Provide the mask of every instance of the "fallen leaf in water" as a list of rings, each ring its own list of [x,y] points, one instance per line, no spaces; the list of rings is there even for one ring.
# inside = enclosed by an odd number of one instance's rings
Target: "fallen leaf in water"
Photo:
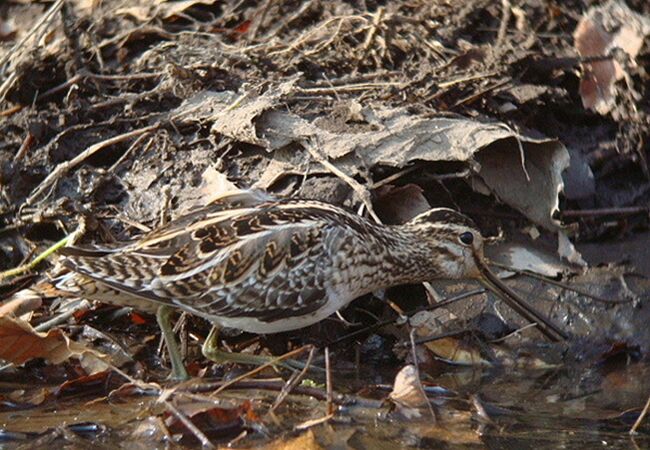
[[[453,337],[447,337],[427,342],[423,345],[438,358],[450,363],[458,365],[475,366],[488,366],[492,365],[489,361],[483,358],[478,347],[470,345],[470,343],[465,341],[461,338]]]
[[[195,426],[209,438],[222,438],[231,436],[233,437],[240,433],[244,430],[245,421],[254,422],[259,420],[253,409],[250,401],[245,401],[240,405],[231,408],[217,407],[212,403],[198,402],[187,402],[176,405],[176,408],[190,420],[194,426]],[[179,418],[176,414],[166,413],[165,426],[174,434],[182,434],[184,438],[192,438],[194,435]]]
[[[396,376],[391,393],[390,392],[389,397],[395,404],[399,413],[407,419],[416,419],[424,417],[429,411],[430,406],[429,401],[422,389],[417,368],[413,365],[407,365],[400,370]]]
[[[313,431],[310,429],[295,438],[286,439],[286,436],[269,443],[262,447],[265,450],[321,450],[325,448],[319,444]],[[259,448],[258,446],[253,448]]]

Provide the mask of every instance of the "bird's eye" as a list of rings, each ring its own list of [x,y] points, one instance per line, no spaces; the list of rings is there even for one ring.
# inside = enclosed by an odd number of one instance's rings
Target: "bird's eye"
[[[474,240],[474,236],[472,232],[467,231],[460,234],[459,239],[463,244],[468,245],[472,245],[472,244]]]

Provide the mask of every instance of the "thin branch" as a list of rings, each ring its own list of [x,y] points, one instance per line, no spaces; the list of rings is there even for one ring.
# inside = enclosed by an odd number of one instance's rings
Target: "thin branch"
[[[64,175],[71,169],[78,165],[86,159],[99,151],[112,145],[126,141],[130,139],[155,130],[159,128],[161,124],[156,124],[134,130],[105,140],[92,145],[71,160],[60,164],[37,186],[29,197],[25,202],[25,205],[30,205],[34,203],[38,197],[54,184],[58,179]]]
[[[643,421],[648,413],[650,409],[650,396],[649,396],[643,409],[641,413],[630,430],[628,434],[636,434],[637,431],[636,431]]]
[[[230,380],[222,385],[213,392],[211,396],[215,396],[219,393],[238,382],[255,375],[260,372],[269,367],[276,366],[280,362],[302,353],[306,350],[314,347],[310,345],[306,345],[299,348],[272,359],[252,370]]]
[[[276,399],[273,405],[269,410],[270,413],[274,412],[282,403],[285,399],[293,390],[297,385],[304,377],[308,370],[311,364],[316,348],[312,347],[310,351],[306,362],[304,367],[299,373],[295,373],[285,385]]]

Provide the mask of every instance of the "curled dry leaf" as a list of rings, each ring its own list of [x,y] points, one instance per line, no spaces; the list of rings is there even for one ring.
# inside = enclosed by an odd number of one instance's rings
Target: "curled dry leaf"
[[[419,376],[417,369],[414,365],[407,365],[400,370],[396,376],[392,390],[388,397],[393,401],[397,407],[399,412],[405,417],[410,419],[423,417],[426,414],[424,410],[429,408],[429,401],[423,392],[420,385]]]
[[[0,317],[0,359],[19,365],[35,358],[43,358],[53,364],[58,364],[72,357],[82,359],[90,359],[100,362],[103,356],[79,343],[72,341],[58,328],[45,333],[38,332],[28,323],[20,319],[9,317]],[[93,371],[106,370],[107,366],[104,362],[103,364],[93,364]]]
[[[616,0],[611,0],[604,5],[590,8],[581,19],[574,33],[575,48],[582,57],[601,56],[607,55],[615,48],[624,50],[633,65],[636,57],[643,44],[645,37],[650,34],[650,19],[634,12],[628,8],[624,1]],[[579,90],[584,107],[604,115],[611,111],[615,104],[615,82],[624,78],[626,73],[624,68],[616,58],[587,63],[583,65],[583,72]]]
[[[42,298],[35,296],[16,296],[13,298],[5,302],[0,305],[0,317],[7,316],[13,316],[18,317],[38,309],[42,304]]]
[[[550,254],[532,246],[532,243],[525,246],[513,243],[498,243],[486,247],[486,254],[490,260],[520,271],[526,271],[549,277],[556,277],[565,272],[571,271],[571,267],[561,261],[556,255]]]
[[[471,366],[491,366],[492,364],[482,357],[479,347],[472,346],[461,338],[453,337],[446,337],[425,343],[424,346],[438,358],[454,365]]]
[[[189,120],[213,120],[212,132],[274,151],[295,143],[313,148],[349,176],[359,175],[361,171],[379,166],[403,168],[416,161],[454,161],[466,163],[475,173],[473,188],[491,193],[505,203],[518,210],[535,223],[553,231],[561,226],[553,216],[559,205],[558,193],[563,189],[562,172],[569,166],[569,154],[558,140],[523,136],[501,123],[483,123],[469,119],[427,116],[412,114],[404,108],[375,108],[362,115],[372,122],[372,131],[351,132],[345,127],[339,127],[316,120],[310,121],[283,110],[276,109],[287,95],[302,92],[296,85],[296,77],[258,96],[251,94],[238,95],[228,92],[216,93],[204,92],[187,101],[173,115],[182,116]],[[347,131],[334,132],[330,129],[342,129]],[[305,155],[306,163],[311,156]]]

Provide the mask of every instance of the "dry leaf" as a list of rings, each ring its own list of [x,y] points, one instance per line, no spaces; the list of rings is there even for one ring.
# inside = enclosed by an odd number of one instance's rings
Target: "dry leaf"
[[[101,359],[102,355],[87,348],[82,344],[72,341],[57,328],[46,333],[37,332],[30,324],[20,319],[8,317],[0,317],[0,359],[19,365],[35,358],[43,358],[54,364],[58,364],[72,357],[81,358]],[[95,366],[94,370],[106,370],[107,365],[103,363],[103,367]]]
[[[650,19],[630,10],[624,2],[619,0],[611,0],[604,5],[590,8],[583,16],[574,32],[575,48],[582,57],[603,56],[609,54],[611,50],[618,48],[624,51],[628,56],[633,64],[646,36],[650,34]],[[625,70],[618,61],[614,59],[585,63],[579,90],[584,107],[596,111],[601,114],[607,114],[615,104],[615,82],[626,76]]]
[[[179,197],[179,203],[180,205],[178,213],[182,213],[196,206],[202,206],[225,194],[225,193],[240,190],[235,184],[228,180],[226,175],[218,171],[213,166],[208,166],[201,175],[201,183],[197,188],[182,191]]]
[[[162,1],[158,0],[157,3],[161,3],[157,15],[165,19],[170,19],[184,16],[187,10],[197,5],[212,5],[218,0],[194,0],[172,1]]]
[[[38,309],[42,304],[42,299],[38,296],[32,295],[30,296],[17,294],[11,297],[11,299],[5,302],[0,305],[0,317],[5,316],[13,316],[18,317]]]
[[[486,247],[486,254],[490,260],[494,261],[519,271],[527,271],[550,277],[556,277],[567,271],[572,269],[565,264],[555,255],[550,254],[529,245],[525,246],[513,243],[498,243]]]
[[[321,127],[323,120],[311,122],[288,112],[272,109],[280,105],[286,94],[300,89],[295,86],[297,77],[258,96],[248,95],[238,97],[233,93],[201,93],[187,102],[174,112],[175,116],[184,115],[191,121],[203,119],[213,120],[212,132],[237,140],[261,146],[270,151],[280,149],[294,143],[312,146],[350,176],[357,176],[365,167],[372,168],[379,165],[403,168],[415,161],[457,161],[467,163],[474,171],[481,185],[505,203],[520,211],[534,222],[549,229],[558,229],[560,224],[553,216],[559,205],[558,195],[563,187],[561,174],[569,166],[569,156],[565,147],[557,140],[535,138],[519,135],[503,124],[493,123],[487,124],[467,119],[440,117],[427,117],[411,114],[405,109],[385,108],[366,111],[365,117],[372,122],[374,130],[358,133],[329,131],[331,127]],[[476,183],[472,186],[480,191],[480,186]]]
[[[165,20],[171,20],[182,17],[186,14],[187,10],[197,5],[213,5],[217,0],[190,0],[178,1],[157,0],[142,4],[129,6],[116,9],[114,14],[122,16],[128,16],[142,23],[149,21],[155,17],[159,17]]]
[[[403,186],[397,187],[390,185],[384,186],[377,191],[377,199],[374,203],[375,210],[384,223],[391,224],[398,224],[407,222],[419,214],[432,208],[424,196],[422,188],[414,184],[408,184]]]
[[[587,267],[588,265],[574,245],[569,239],[566,233],[560,230],[558,233],[558,252],[559,256],[565,259],[569,262],[578,266],[583,267]]]
[[[429,401],[422,390],[417,369],[414,365],[407,365],[400,370],[396,376],[394,383],[392,392],[389,394],[389,398],[393,401],[398,408],[399,412],[405,417],[411,419],[423,417],[428,411],[429,405]]]
[[[256,449],[271,450],[322,450],[324,447],[319,444],[314,433],[311,429],[294,438],[287,439],[286,437],[282,437],[261,447],[255,446]]]
[[[453,337],[447,337],[424,343],[424,346],[438,358],[455,365],[472,366],[491,366],[492,364],[483,358],[479,349],[471,346],[466,342],[461,339]]]

